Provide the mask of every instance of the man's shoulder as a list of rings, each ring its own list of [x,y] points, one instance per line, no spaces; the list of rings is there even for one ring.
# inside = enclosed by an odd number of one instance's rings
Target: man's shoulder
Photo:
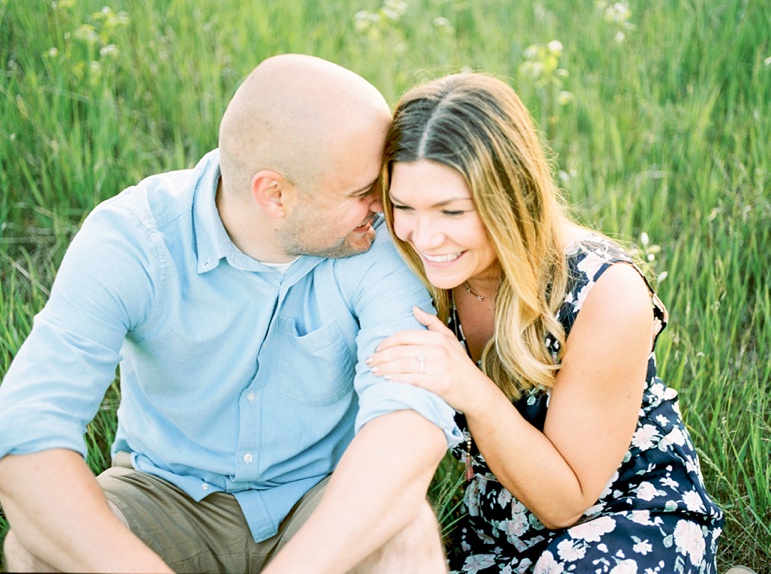
[[[218,160],[217,149],[205,155],[194,167],[154,174],[146,177],[134,185],[127,188],[111,198],[104,201],[95,208],[94,213],[105,211],[111,212],[117,216],[130,217],[138,220],[145,228],[161,228],[192,211],[194,203],[195,192],[205,181],[214,177],[213,172],[218,170]]]

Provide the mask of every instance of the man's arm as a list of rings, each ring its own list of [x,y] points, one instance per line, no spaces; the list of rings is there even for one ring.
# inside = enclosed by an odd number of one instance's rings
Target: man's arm
[[[337,283],[343,292],[351,294],[351,304],[360,326],[356,341],[358,361],[354,385],[360,400],[355,435],[333,473],[317,508],[264,572],[268,574],[303,572],[333,573],[349,571],[413,522],[424,507],[428,487],[436,469],[447,448],[460,441],[460,433],[454,424],[454,410],[435,395],[408,385],[385,380],[371,372],[365,361],[383,339],[400,330],[422,328],[411,311],[416,304],[430,310],[430,295],[397,254],[383,224],[370,251],[362,255],[338,261]]]
[[[172,572],[163,561],[123,525],[110,509],[106,499],[82,457],[74,451],[55,449],[27,455],[9,455],[0,460],[0,500],[18,542],[34,557],[62,571],[134,572]]]
[[[413,520],[425,499],[428,486],[447,446],[444,434],[438,427],[413,411],[405,410],[382,415],[368,422],[350,444],[332,476],[318,507],[299,531],[263,572],[269,574],[301,572],[332,573],[348,571],[383,545]]]
[[[60,267],[45,309],[36,316],[32,332],[19,350],[0,387],[0,499],[17,542],[33,556],[58,569],[73,571],[168,571],[167,567],[115,517],[84,459],[83,430],[98,408],[106,388],[113,381],[126,331],[144,317],[152,302],[153,284],[143,253],[150,250],[137,243],[146,236],[136,219],[127,217],[111,203],[92,212],[68,249]]]

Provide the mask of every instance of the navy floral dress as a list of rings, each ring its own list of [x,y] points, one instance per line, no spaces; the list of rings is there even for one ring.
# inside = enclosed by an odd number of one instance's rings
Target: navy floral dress
[[[655,357],[651,350],[644,393],[638,422],[628,451],[598,500],[573,527],[550,531],[494,477],[472,440],[453,449],[453,455],[466,464],[469,451],[474,475],[466,485],[463,502],[463,514],[448,544],[448,557],[452,573],[517,573],[556,574],[565,572],[627,574],[716,573],[715,560],[717,541],[723,526],[722,512],[706,493],[697,456],[678,409],[676,390],[670,389],[657,377]],[[568,335],[590,289],[611,264],[632,261],[618,246],[604,238],[594,237],[571,246],[567,253],[570,278],[567,294],[557,316]],[[543,389],[524,394],[514,405],[534,427],[543,430],[551,391]],[[666,324],[667,312],[654,293],[652,301],[657,337]],[[454,308],[449,323],[461,342],[466,343]],[[466,437],[470,437],[464,415],[458,412],[456,420]],[[547,338],[547,345],[556,353],[558,342]]]

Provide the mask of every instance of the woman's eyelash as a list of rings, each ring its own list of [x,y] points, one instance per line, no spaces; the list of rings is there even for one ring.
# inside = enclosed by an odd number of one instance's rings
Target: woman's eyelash
[[[458,217],[463,215],[467,211],[461,210],[442,210],[441,213],[446,216],[453,217]],[[413,209],[412,207],[405,205],[392,204],[395,210],[404,211],[412,211]]]

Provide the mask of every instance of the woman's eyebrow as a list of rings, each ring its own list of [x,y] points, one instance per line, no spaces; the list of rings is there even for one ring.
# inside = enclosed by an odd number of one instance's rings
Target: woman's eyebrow
[[[473,201],[468,197],[457,197],[453,198],[450,198],[436,203],[430,206],[432,208],[436,208],[443,207],[455,201]],[[405,202],[401,201],[390,192],[389,193],[392,202],[401,204],[405,204]]]

